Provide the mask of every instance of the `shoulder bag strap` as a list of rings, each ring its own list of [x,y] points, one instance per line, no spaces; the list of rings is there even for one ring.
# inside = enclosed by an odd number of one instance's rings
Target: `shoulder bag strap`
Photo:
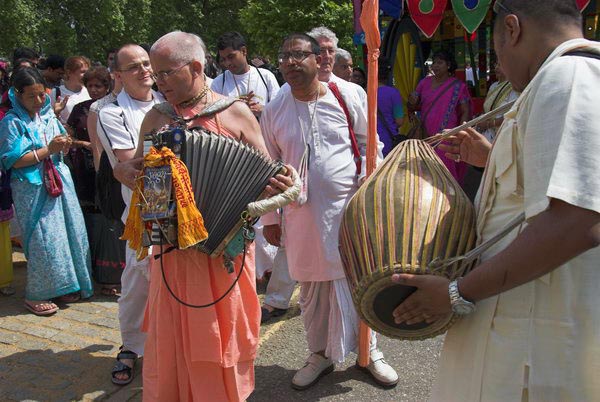
[[[262,74],[261,72],[260,74],[260,69],[257,67],[255,67],[266,89],[267,93],[267,103],[269,103],[271,98],[270,97],[270,93],[269,88]]]
[[[491,110],[495,109],[496,108],[496,104],[505,90],[505,89],[511,84],[507,81],[502,84],[503,86],[500,88],[499,88],[498,92],[495,97],[491,105],[492,105]]]
[[[359,149],[358,144],[351,119],[349,111],[345,102],[342,97],[338,87],[335,83],[329,81],[328,86],[329,88],[338,101],[344,112],[346,117],[350,136],[353,154],[354,156],[357,169],[357,175],[360,174],[361,168],[361,158]]]

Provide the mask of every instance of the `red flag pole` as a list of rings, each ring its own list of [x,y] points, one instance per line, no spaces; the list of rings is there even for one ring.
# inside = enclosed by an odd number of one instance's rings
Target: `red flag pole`
[[[379,27],[379,0],[364,0],[360,20],[361,25],[365,33],[365,39],[368,51],[367,63],[368,73],[367,89],[368,109],[367,113],[368,121],[367,158],[367,176],[371,175],[376,168],[377,156],[377,101],[378,79],[378,66],[379,50],[381,42]],[[369,363],[370,353],[370,328],[361,320],[359,332],[359,345],[358,362],[361,367],[366,367]]]

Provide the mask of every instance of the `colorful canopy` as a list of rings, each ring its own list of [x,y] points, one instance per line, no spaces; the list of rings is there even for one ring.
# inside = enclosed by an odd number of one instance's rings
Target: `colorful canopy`
[[[379,7],[381,11],[395,19],[399,19],[402,15],[404,10],[403,9],[404,2],[401,0],[379,0]]]
[[[576,2],[581,12],[582,11],[589,5],[589,4],[591,0],[576,0]]]
[[[407,0],[408,9],[411,17],[419,29],[429,38],[433,36],[441,23],[443,18],[447,3],[447,0]]]
[[[492,0],[451,0],[454,11],[458,19],[469,33],[475,32],[485,18]]]
[[[407,6],[411,17],[419,29],[428,37],[432,37],[435,33],[441,22],[444,16],[448,0],[406,0]],[[483,21],[490,7],[494,0],[451,0],[452,7],[459,21],[469,33],[475,32]],[[379,9],[388,15],[396,19],[400,18],[404,12],[404,0],[379,0]],[[356,35],[355,42],[362,42],[363,29],[360,24],[359,16],[361,15],[363,4],[368,0],[353,0],[354,10],[354,22]],[[588,6],[591,0],[575,0],[581,12]]]

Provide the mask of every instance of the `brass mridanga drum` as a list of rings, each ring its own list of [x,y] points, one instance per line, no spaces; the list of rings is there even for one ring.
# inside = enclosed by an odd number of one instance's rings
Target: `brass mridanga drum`
[[[374,330],[387,336],[399,339],[422,339],[432,337],[444,332],[456,318],[451,314],[431,324],[423,323],[412,325],[394,323],[392,311],[416,289],[390,281],[393,273],[432,274],[454,279],[463,275],[470,269],[472,264],[457,262],[449,265],[444,263],[471,250],[475,243],[475,212],[472,204],[431,146],[422,141],[407,140],[395,148],[381,165],[361,187],[350,201],[345,211],[340,230],[340,250],[345,270],[352,292],[355,305],[362,319]]]

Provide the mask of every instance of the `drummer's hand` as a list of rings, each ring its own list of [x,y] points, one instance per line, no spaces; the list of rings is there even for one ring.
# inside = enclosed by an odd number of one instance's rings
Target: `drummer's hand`
[[[450,281],[446,278],[438,276],[428,275],[394,274],[391,279],[397,283],[408,286],[417,287],[416,291],[397,307],[393,311],[394,320],[397,324],[404,323],[410,325],[422,322],[431,323],[442,317],[447,315],[452,312],[448,288]]]
[[[478,167],[485,167],[492,146],[484,136],[472,128],[461,131],[455,135],[450,137],[438,146],[440,150],[445,151],[445,156],[457,162],[463,161],[471,165]]]
[[[116,179],[130,188],[133,189],[135,188],[135,181],[137,177],[141,174],[143,163],[143,158],[136,158],[128,161],[120,162],[115,165],[113,169],[113,174]]]
[[[269,244],[279,247],[281,246],[281,226],[277,224],[267,225],[263,227],[263,235]]]
[[[269,185],[267,185],[265,189],[270,196],[276,195],[285,191],[289,188],[293,186],[294,183],[292,175],[293,169],[290,165],[285,165],[287,171],[285,175],[279,174],[269,180]]]

